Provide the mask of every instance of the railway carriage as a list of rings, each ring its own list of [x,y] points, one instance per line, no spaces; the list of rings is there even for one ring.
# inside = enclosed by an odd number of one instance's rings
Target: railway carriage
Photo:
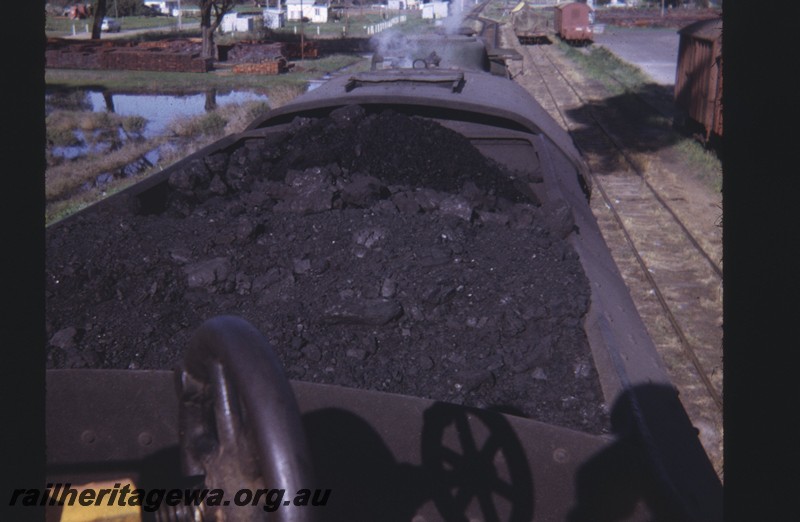
[[[239,317],[220,316],[198,325],[182,366],[174,370],[117,370],[71,369],[49,370],[47,377],[48,483],[87,483],[124,477],[140,486],[183,488],[189,483],[232,493],[243,488],[283,490],[294,500],[254,506],[182,504],[155,506],[158,520],[188,520],[316,520],[595,520],[629,513],[627,520],[721,521],[721,488],[613,261],[588,204],[587,169],[569,137],[534,99],[505,76],[489,73],[487,52],[477,53],[475,36],[444,36],[415,46],[402,67],[375,65],[371,71],[342,75],[254,121],[245,132],[223,138],[159,173],[49,228],[48,234],[57,234],[89,213],[133,206],[143,212],[156,212],[171,192],[170,179],[205,160],[272,140],[290,126],[333,115],[341,122],[352,106],[372,116],[388,109],[434,122],[461,135],[486,156],[516,172],[524,191],[549,217],[576,254],[592,289],[583,325],[611,416],[613,435],[594,435],[486,408],[466,407],[424,398],[287,380],[267,335]],[[330,491],[330,502],[314,507],[300,491]]]

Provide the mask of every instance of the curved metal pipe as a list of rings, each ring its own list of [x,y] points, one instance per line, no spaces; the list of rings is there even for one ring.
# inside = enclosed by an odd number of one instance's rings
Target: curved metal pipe
[[[232,316],[219,316],[206,321],[195,334],[186,355],[181,379],[183,387],[182,407],[188,414],[181,418],[181,436],[193,439],[187,441],[189,464],[188,469],[196,470],[209,462],[222,462],[226,459],[238,459],[241,465],[235,472],[240,472],[255,464],[256,473],[260,472],[265,488],[283,489],[290,498],[299,490],[313,488],[313,468],[296,400],[278,358],[266,339],[253,325],[241,318]],[[307,506],[295,506],[291,503],[276,508],[269,519],[281,522],[312,522],[315,518],[315,510]],[[204,426],[198,429],[197,422],[208,423],[209,419],[200,412],[213,411],[216,428],[211,430]],[[251,483],[244,475],[234,478],[242,481],[241,488]],[[246,462],[248,446],[254,453]],[[232,470],[226,463],[227,473]],[[216,430],[216,436],[209,437]]]

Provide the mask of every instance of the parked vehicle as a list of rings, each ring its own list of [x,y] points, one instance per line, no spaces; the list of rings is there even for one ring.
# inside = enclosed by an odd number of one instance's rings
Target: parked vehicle
[[[101,30],[104,32],[120,32],[121,28],[121,24],[116,20],[112,18],[104,18],[101,25]]]

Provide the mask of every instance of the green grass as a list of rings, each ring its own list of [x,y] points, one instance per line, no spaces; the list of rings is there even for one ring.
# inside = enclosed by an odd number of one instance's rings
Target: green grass
[[[408,20],[404,23],[397,24],[392,27],[403,31],[414,32],[420,28],[433,25],[430,20],[422,20],[420,12],[388,12],[385,20],[381,15],[375,14],[354,15],[338,20],[332,20],[324,24],[308,23],[301,24],[290,20],[283,29],[275,30],[276,33],[291,34],[299,34],[302,29],[307,38],[326,38],[347,36],[348,37],[369,37],[366,27],[388,21],[396,16],[405,15]]]
[[[686,138],[681,140],[675,145],[675,149],[682,156],[697,179],[715,192],[719,192],[722,190],[723,178],[723,173],[721,161],[714,152],[708,150],[701,144],[694,139]]]
[[[585,75],[600,82],[613,94],[620,94],[626,90],[636,90],[652,82],[641,69],[622,60],[603,47],[594,46],[587,48],[576,48],[556,39],[559,49],[572,61],[577,65]]]
[[[622,60],[605,48],[594,46],[587,48],[575,48],[558,40],[558,48],[576,65],[582,74],[603,84],[610,97],[623,95],[627,92],[642,93],[648,85],[652,87],[652,81],[641,69]],[[682,136],[672,129],[672,121],[662,116],[652,116],[650,124],[675,133],[675,143],[672,147],[686,162],[686,170],[711,190],[719,192],[722,187],[723,174],[720,160],[714,152],[708,150],[696,140]],[[671,99],[663,101],[672,103]]]
[[[51,16],[47,16],[45,20],[45,32],[47,36],[54,37],[71,35],[73,30],[73,25],[77,34],[86,32],[91,31],[94,18],[89,18],[82,20],[72,20],[66,17]],[[134,16],[115,18],[113,12],[113,7],[107,13],[107,17],[114,18],[121,23],[122,30],[130,30],[163,27],[177,27],[178,19],[173,17],[161,16],[156,17]],[[183,23],[189,23],[198,21],[198,19],[188,19],[184,16]]]

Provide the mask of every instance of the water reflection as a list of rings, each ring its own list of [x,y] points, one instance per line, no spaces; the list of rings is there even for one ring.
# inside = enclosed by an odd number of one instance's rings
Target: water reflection
[[[87,126],[92,124],[75,120],[76,127],[67,131],[72,134],[72,140],[60,134],[61,143],[48,146],[48,154],[54,164],[77,159],[85,155],[109,153],[132,141],[139,142],[145,140],[157,139],[168,134],[170,125],[177,119],[199,116],[226,105],[236,105],[251,102],[269,102],[266,95],[243,91],[235,91],[219,95],[214,88],[201,93],[189,95],[135,94],[116,94],[106,91],[78,91],[48,93],[45,99],[45,113],[49,116],[55,111],[86,113],[114,114],[121,117],[139,117],[145,121],[144,126],[111,121],[94,128]],[[171,154],[177,146],[171,137],[167,142],[159,143],[143,155],[115,171],[102,173],[82,188],[102,187],[115,178],[130,177],[146,170],[159,163],[162,158]]]
[[[204,93],[180,96],[174,95],[118,94],[108,95],[101,92],[87,92],[88,102],[93,112],[113,112],[122,116],[140,116],[146,119],[148,123],[143,134],[145,138],[151,138],[163,135],[171,121],[179,117],[189,117],[198,116],[222,106],[232,104],[239,104],[254,101],[268,102],[268,96],[246,91],[235,91],[224,94],[217,94],[215,90],[211,90]]]

